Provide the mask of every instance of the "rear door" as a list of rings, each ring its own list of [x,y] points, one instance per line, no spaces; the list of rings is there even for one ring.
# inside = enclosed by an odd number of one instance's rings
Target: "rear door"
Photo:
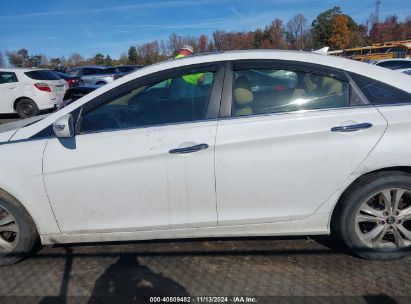
[[[94,74],[94,69],[92,68],[82,68],[82,79],[85,85],[94,85],[96,82],[96,77]]]
[[[18,90],[18,80],[16,74],[13,72],[0,72],[0,112],[6,113],[11,111],[13,108],[13,103],[16,97]]]
[[[271,222],[294,220],[306,217],[314,213],[349,177],[354,170],[365,158],[381,137],[387,125],[386,121],[376,109],[367,102],[345,73],[332,69],[299,63],[268,61],[235,62],[231,78],[226,81],[223,102],[216,140],[216,177],[219,225]]]

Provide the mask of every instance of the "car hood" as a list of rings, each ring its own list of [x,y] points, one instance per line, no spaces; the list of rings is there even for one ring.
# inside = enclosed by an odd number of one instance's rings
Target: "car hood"
[[[0,143],[9,141],[16,132],[20,129],[41,120],[50,115],[51,114],[43,114],[45,115],[41,115],[25,119],[18,120],[13,122],[2,124],[0,126]]]

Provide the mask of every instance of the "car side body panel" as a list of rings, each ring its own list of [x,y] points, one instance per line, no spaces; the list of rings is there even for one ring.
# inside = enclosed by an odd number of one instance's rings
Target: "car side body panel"
[[[44,185],[42,164],[43,154],[46,144],[46,139],[26,141],[11,144],[5,143],[0,145],[1,156],[0,161],[0,188],[14,196],[26,209],[32,217],[37,226],[39,234],[61,233],[59,229],[50,205]]]
[[[377,108],[380,112],[388,121],[388,127],[383,137],[380,142],[367,158],[366,160],[358,170],[360,172],[368,172],[390,167],[411,167],[411,119],[411,105],[407,105],[382,106],[378,106]]]
[[[319,111],[301,111],[282,114],[264,115],[222,120],[218,125],[216,144],[216,177],[219,219],[219,225],[271,222],[296,220],[310,216],[343,184],[379,141],[386,128],[387,122],[373,106]],[[350,132],[332,132],[332,127],[371,122],[372,128]]]
[[[392,124],[385,132],[385,120],[378,112],[371,115],[380,115],[376,123],[372,138],[352,143],[347,139],[354,138],[353,134],[340,134],[346,144],[338,147],[348,154],[351,150],[358,151],[358,146],[366,145],[367,149],[356,156],[354,161],[347,166],[344,178],[335,178],[332,187],[316,202],[310,201],[309,208],[294,217],[278,217],[276,223],[244,223],[240,225],[235,221],[226,221],[223,226],[205,225],[201,227],[178,227],[167,229],[157,227],[149,231],[116,231],[108,228],[100,233],[90,233],[86,231],[79,231],[72,233],[62,233],[57,224],[45,191],[42,175],[43,152],[45,148],[45,140],[37,139],[39,134],[60,117],[80,109],[82,105],[107,92],[140,77],[179,67],[205,63],[247,59],[275,59],[324,65],[361,74],[389,84],[410,93],[409,76],[382,68],[345,59],[308,53],[294,52],[245,51],[236,53],[228,52],[219,54],[175,60],[143,68],[94,91],[59,111],[31,125],[17,131],[12,137],[9,143],[0,146],[0,152],[9,157],[0,160],[0,186],[13,195],[27,208],[38,226],[43,243],[58,243],[129,240],[171,238],[276,235],[298,235],[327,234],[329,230],[329,222],[333,209],[341,194],[357,177],[371,171],[391,166],[411,166],[411,152],[406,139],[409,133],[409,125],[410,109],[405,106],[378,108],[382,115]],[[283,126],[283,132],[295,138],[299,136],[293,128]],[[392,154],[392,147],[398,140],[402,140],[402,148]],[[227,147],[230,140],[228,132],[221,143]],[[357,114],[364,119],[368,114],[359,109]],[[267,138],[268,130],[262,130],[258,136]],[[18,164],[18,159],[24,156],[28,159]],[[34,156],[27,157],[27,150],[33,151]],[[281,142],[281,136],[276,135],[275,141]],[[358,135],[373,131],[371,129],[362,131]],[[325,132],[323,126],[317,135]],[[312,166],[313,176],[317,173]],[[408,110],[401,113],[401,108]],[[314,110],[311,115],[318,115]],[[250,130],[244,129],[245,135]],[[308,136],[316,136],[314,132]],[[315,152],[311,149],[310,156]],[[285,149],[282,154],[287,155]],[[245,140],[239,140],[244,144]],[[304,160],[309,161],[308,156]],[[329,167],[330,163],[325,162]],[[267,118],[257,118],[263,120]]]
[[[214,176],[214,142],[217,123],[216,120],[159,127],[140,128],[78,135],[74,138],[64,139],[51,138],[48,142],[44,156],[44,179],[48,194],[61,230],[66,233],[72,233],[88,231],[102,232],[107,231],[129,231],[212,226],[217,224]],[[205,150],[190,154],[170,154],[169,151],[182,145],[191,146],[202,143],[210,146]]]

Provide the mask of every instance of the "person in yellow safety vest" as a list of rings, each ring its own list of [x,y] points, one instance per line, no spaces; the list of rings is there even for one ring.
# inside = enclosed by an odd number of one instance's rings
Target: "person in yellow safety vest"
[[[205,79],[204,73],[196,73],[198,74],[194,74],[186,75],[182,76],[185,82],[193,85],[198,85],[203,83]],[[185,57],[190,56],[193,54],[193,47],[189,45],[184,45],[176,56],[176,59]]]

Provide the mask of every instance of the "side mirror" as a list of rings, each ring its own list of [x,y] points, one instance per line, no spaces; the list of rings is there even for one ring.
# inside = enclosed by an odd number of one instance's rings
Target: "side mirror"
[[[60,138],[66,138],[73,137],[74,135],[74,129],[73,118],[71,114],[67,114],[57,119],[53,124],[53,130],[56,136]]]

